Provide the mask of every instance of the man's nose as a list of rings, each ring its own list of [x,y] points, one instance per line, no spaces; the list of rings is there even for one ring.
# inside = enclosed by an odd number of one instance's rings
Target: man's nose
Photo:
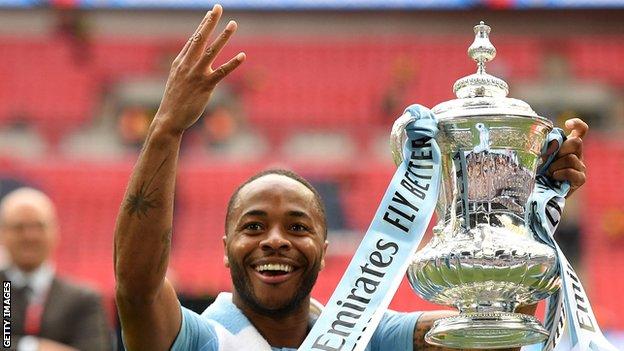
[[[281,228],[277,227],[272,227],[267,233],[266,237],[262,240],[261,244],[262,250],[286,250],[291,248],[291,244],[286,235]]]

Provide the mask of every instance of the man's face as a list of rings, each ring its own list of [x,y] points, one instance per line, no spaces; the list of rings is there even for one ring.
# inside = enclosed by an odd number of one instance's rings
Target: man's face
[[[3,242],[11,258],[12,263],[24,271],[32,271],[41,265],[49,256],[54,246],[56,235],[56,223],[52,209],[46,204],[41,201],[15,200],[3,208],[1,229]]]
[[[285,314],[297,308],[309,295],[318,275],[324,264],[324,257],[327,244],[325,237],[321,212],[315,205],[314,194],[302,184],[285,176],[272,174],[260,178],[248,184],[240,190],[238,198],[233,207],[227,235],[224,239],[226,254],[226,264],[230,269],[235,291],[245,305],[261,314]]]

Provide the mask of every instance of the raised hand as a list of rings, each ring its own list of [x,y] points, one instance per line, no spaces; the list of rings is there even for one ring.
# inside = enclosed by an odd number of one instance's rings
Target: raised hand
[[[188,40],[183,48],[173,62],[164,93],[155,121],[168,130],[177,133],[181,133],[195,123],[202,114],[217,83],[239,66],[245,59],[245,54],[241,52],[224,64],[215,69],[211,68],[216,57],[238,27],[235,21],[230,21],[222,32],[211,44],[207,45],[209,38],[220,20],[223,10],[221,6],[217,4],[205,16],[195,32]]]
[[[571,187],[568,196],[569,196],[586,182],[586,168],[583,159],[583,143],[582,138],[585,136],[589,129],[588,125],[579,118],[574,118],[566,121],[565,126],[569,133],[567,140],[563,142],[553,162],[547,170],[547,174],[551,177],[556,180],[562,181],[566,180],[570,182]]]

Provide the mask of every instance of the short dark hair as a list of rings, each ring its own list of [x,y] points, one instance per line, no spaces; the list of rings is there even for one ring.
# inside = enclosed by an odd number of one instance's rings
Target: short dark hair
[[[287,177],[301,183],[313,193],[315,204],[321,215],[322,224],[324,237],[327,238],[327,230],[326,213],[324,205],[320,195],[316,189],[305,179],[296,173],[292,171],[284,169],[269,169],[257,173],[249,178],[239,186],[237,188],[233,193],[228,202],[225,223],[225,233],[227,235],[233,207],[238,197],[240,190],[248,184],[262,177],[270,175],[279,175]]]

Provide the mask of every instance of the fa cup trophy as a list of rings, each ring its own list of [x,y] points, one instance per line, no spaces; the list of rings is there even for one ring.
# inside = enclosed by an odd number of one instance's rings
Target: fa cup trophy
[[[436,138],[441,154],[442,183],[436,210],[439,221],[434,229],[434,237],[424,248],[415,254],[407,272],[413,290],[428,301],[458,308],[459,315],[439,320],[425,338],[431,344],[455,348],[495,348],[512,347],[540,342],[548,337],[548,333],[535,317],[514,312],[518,306],[536,303],[556,292],[560,284],[557,266],[557,255],[554,249],[536,239],[526,219],[527,203],[535,184],[535,176],[541,161],[541,153],[553,125],[548,119],[538,116],[526,102],[507,97],[509,87],[504,81],[485,72],[485,64],[496,56],[496,50],[489,40],[490,27],[482,22],[474,28],[475,40],[468,50],[468,54],[477,64],[477,73],[458,79],[453,88],[458,98],[441,103],[433,108],[439,131]]]

